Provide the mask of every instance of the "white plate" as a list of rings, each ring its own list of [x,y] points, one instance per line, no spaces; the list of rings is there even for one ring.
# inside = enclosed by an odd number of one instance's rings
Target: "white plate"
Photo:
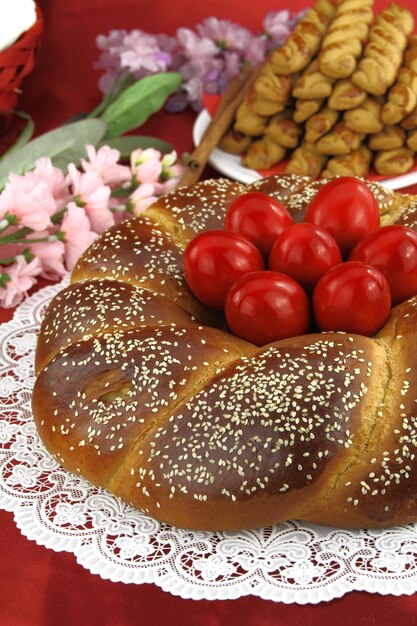
[[[241,166],[240,155],[232,155],[223,151],[216,147],[212,152],[209,158],[209,164],[220,173],[234,180],[247,184],[251,183],[262,178],[262,175],[257,171]],[[404,188],[417,183],[417,169],[400,176],[380,180],[375,178],[380,184],[389,189],[395,190]],[[193,140],[196,147],[198,146],[205,131],[210,122],[211,118],[207,110],[203,109],[196,118],[193,129]]]

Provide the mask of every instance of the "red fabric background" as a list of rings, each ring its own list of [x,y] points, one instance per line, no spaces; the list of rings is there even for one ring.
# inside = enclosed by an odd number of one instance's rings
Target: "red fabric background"
[[[25,539],[16,527],[11,514],[0,510],[0,626],[63,626],[99,624],[103,625],[178,626],[277,626],[384,625],[392,622],[399,626],[412,626],[417,623],[417,595],[396,597],[353,592],[331,602],[305,606],[289,605],[248,597],[232,601],[191,601],[172,596],[153,585],[126,585],[103,580],[80,567],[72,554],[54,552]],[[140,28],[148,32],[174,34],[178,26],[192,26],[210,15],[232,19],[254,30],[260,29],[262,18],[267,11],[290,6],[296,10],[310,4],[307,0],[239,0],[207,0],[198,3],[194,0],[43,0],[41,4],[45,20],[45,30],[43,42],[34,72],[24,83],[18,108],[33,114],[38,132],[42,132],[64,122],[74,114],[92,109],[101,97],[96,83],[100,74],[91,67],[99,55],[94,41],[97,34],[106,33],[112,28]],[[195,115],[189,111],[179,115],[158,114],[141,129],[141,134],[155,135],[172,142],[180,153],[192,149],[191,130]],[[0,323],[10,319],[12,312],[0,309]],[[388,5],[388,0],[375,0],[377,10]],[[416,0],[400,0],[403,5],[413,9]],[[215,173],[208,168],[205,173],[206,177]]]

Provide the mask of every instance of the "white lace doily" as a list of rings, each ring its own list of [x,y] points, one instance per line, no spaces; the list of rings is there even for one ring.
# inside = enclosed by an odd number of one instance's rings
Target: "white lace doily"
[[[190,532],[161,524],[126,505],[117,498],[60,468],[45,450],[37,434],[31,415],[31,392],[34,381],[33,364],[37,332],[45,305],[63,287],[62,283],[42,289],[17,308],[13,321],[0,325],[0,508],[13,512],[16,524],[25,536],[53,550],[72,552],[82,566],[106,579],[128,583],[152,582],[173,594],[192,599],[230,599],[250,594],[277,601],[303,604],[332,599],[354,589],[396,595],[417,592],[417,524],[380,531],[342,531],[292,521],[268,528],[237,533]]]

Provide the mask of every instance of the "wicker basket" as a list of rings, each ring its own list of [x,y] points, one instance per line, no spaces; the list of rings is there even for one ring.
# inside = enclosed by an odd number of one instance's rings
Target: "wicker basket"
[[[32,71],[35,63],[36,52],[39,45],[43,29],[43,20],[41,12],[37,4],[37,20],[31,28],[19,37],[17,41],[9,47],[0,52],[0,114],[13,111],[16,107],[23,79]]]

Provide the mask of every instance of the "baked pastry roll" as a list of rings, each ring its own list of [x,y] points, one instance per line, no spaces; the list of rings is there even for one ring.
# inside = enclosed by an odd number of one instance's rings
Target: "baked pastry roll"
[[[372,95],[383,95],[394,82],[401,63],[408,36],[413,28],[413,17],[410,12],[393,3],[377,16],[375,26],[370,30],[369,41],[364,50],[363,56],[358,65],[357,69],[352,76],[353,82]]]
[[[402,30],[407,38],[412,32],[414,28],[414,18],[412,13],[407,9],[394,2],[389,5],[387,9],[379,14],[376,19],[376,24],[384,26],[388,30],[389,30],[396,36],[398,32],[398,24],[402,24]]]
[[[375,151],[388,150],[392,150],[404,146],[406,137],[405,130],[397,126],[387,126],[377,133],[371,135],[368,140],[368,144],[371,149]]]
[[[396,82],[390,90],[388,96],[387,101],[382,110],[382,119],[385,125],[397,124],[413,110],[417,103],[417,37],[410,37],[408,48],[405,55],[404,62],[398,73]]]
[[[352,176],[365,177],[368,175],[372,158],[372,153],[363,143],[358,149],[346,155],[342,155],[336,156],[328,160],[326,166],[321,175],[322,179],[333,176]]]
[[[292,96],[296,98],[309,99],[326,98],[331,94],[334,81],[335,80],[324,75],[319,68],[319,63],[317,59],[315,59],[295,82],[292,91]]]
[[[337,121],[339,116],[338,112],[326,106],[325,107],[306,121],[305,126],[305,133],[304,138],[307,143],[315,143],[319,139],[326,134],[333,128]]]
[[[264,117],[269,117],[285,109],[285,102],[282,102],[277,99],[264,98],[257,93],[254,87],[251,87],[245,97],[244,103],[246,108],[254,113]]]
[[[373,0],[343,0],[339,4],[335,16],[330,25],[323,42],[319,57],[320,69],[323,74],[336,79],[350,77],[357,65],[357,60],[362,53],[363,43],[368,38],[369,26],[373,18]]]
[[[336,7],[331,0],[318,0],[312,9],[310,9],[297,25],[294,30],[289,36],[283,46],[272,52],[269,58],[273,69],[276,74],[288,75],[299,71],[305,68],[319,49],[323,36],[331,19],[334,15],[336,11]]]
[[[416,128],[417,128],[417,106],[401,121],[400,126],[406,130],[412,130]]]
[[[327,155],[341,155],[348,154],[357,149],[358,149],[365,135],[349,130],[343,122],[339,122],[335,126],[332,131],[320,138],[316,144],[316,148],[319,153]]]
[[[410,132],[407,138],[406,143],[409,148],[415,152],[417,152],[417,130],[412,130],[414,131]]]
[[[234,125],[234,129],[239,133],[251,136],[261,135],[268,121],[261,118],[267,118],[279,112],[283,111],[291,95],[292,79],[286,76],[279,76],[275,75],[268,61],[266,61],[259,76],[255,80],[253,84],[245,95],[243,101],[238,108]]]
[[[408,46],[405,53],[404,58],[404,65],[412,69],[417,72],[417,35],[410,35],[408,39]]]
[[[253,89],[260,98],[278,102],[282,104],[287,103],[290,97],[292,88],[291,79],[287,76],[276,75],[273,70],[270,64],[267,62],[259,75],[254,82]]]
[[[241,154],[247,150],[252,141],[252,138],[231,128],[225,134],[222,138],[218,145],[219,148],[224,151],[231,154]]]
[[[265,136],[260,139],[252,142],[247,151],[242,158],[243,165],[251,169],[258,170],[264,170],[269,169],[284,159],[286,153],[286,149],[272,141],[271,139]]]
[[[279,113],[271,119],[264,133],[264,137],[267,137],[276,143],[286,148],[293,149],[298,145],[302,132],[302,127],[291,118],[291,114],[288,110],[287,112]]]
[[[292,153],[289,161],[285,169],[285,174],[295,174],[303,176],[310,176],[317,179],[325,164],[327,159],[325,155],[318,153],[314,145],[312,144],[302,144]]]
[[[332,109],[339,110],[347,110],[355,108],[361,105],[366,99],[368,93],[356,85],[349,79],[344,79],[339,81],[335,84],[332,92],[328,100],[328,106]]]
[[[403,174],[409,171],[413,167],[414,161],[414,155],[413,151],[405,147],[395,149],[382,151],[378,152],[375,156],[373,165],[375,170],[378,174],[394,176]]]
[[[297,123],[300,124],[305,121],[320,110],[324,102],[324,99],[315,99],[307,100],[297,99],[295,102],[295,108],[293,116],[293,120]]]
[[[235,131],[242,133],[249,136],[254,136],[261,135],[265,129],[268,121],[266,117],[254,112],[249,106],[246,101],[241,104],[237,112],[234,127]]]
[[[382,104],[378,99],[370,96],[368,96],[362,104],[354,109],[348,110],[344,113],[343,120],[346,126],[351,130],[360,133],[369,134],[379,132],[383,127],[381,119]]]

